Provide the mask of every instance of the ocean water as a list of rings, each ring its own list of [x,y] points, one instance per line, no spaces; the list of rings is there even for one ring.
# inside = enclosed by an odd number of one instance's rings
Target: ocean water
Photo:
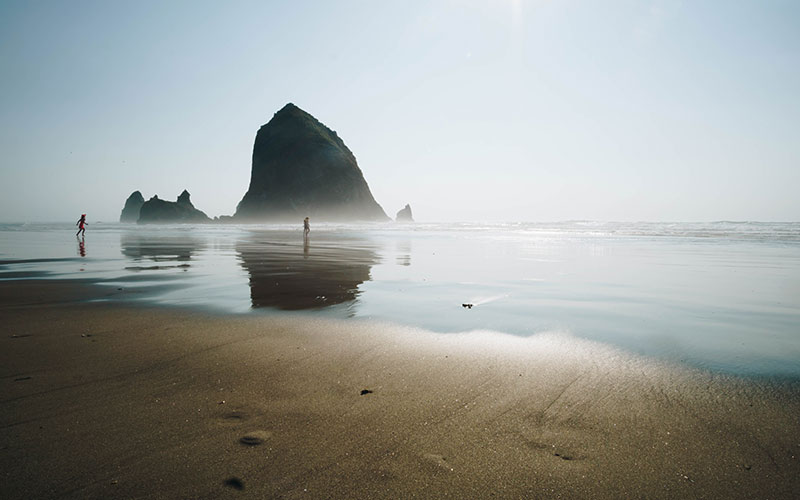
[[[179,225],[145,226],[96,223],[89,226],[84,240],[77,239],[71,224],[0,224],[0,279],[82,279],[128,291],[111,300],[131,300],[241,314],[302,314],[377,320],[424,328],[433,332],[497,331],[520,336],[557,332],[606,343],[633,352],[709,370],[746,375],[800,377],[800,223],[715,222],[711,223],[611,223],[575,221],[558,223],[313,225],[309,240],[303,241],[301,225]]]

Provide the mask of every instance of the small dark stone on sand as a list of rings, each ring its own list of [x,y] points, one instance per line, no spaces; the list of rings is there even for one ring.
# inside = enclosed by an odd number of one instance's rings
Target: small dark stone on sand
[[[363,389],[360,393],[360,395],[364,395],[373,393],[373,391],[368,389]]]
[[[230,477],[224,481],[224,485],[238,490],[244,490],[244,484],[239,478],[235,477]]]

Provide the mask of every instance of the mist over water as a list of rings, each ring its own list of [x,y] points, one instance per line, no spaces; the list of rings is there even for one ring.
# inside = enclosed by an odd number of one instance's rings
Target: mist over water
[[[115,224],[91,224],[82,242],[68,225],[0,225],[0,279],[85,279],[125,291],[110,300],[133,300],[238,313],[281,314],[288,312],[328,316],[371,319],[421,327],[440,333],[492,330],[525,337],[553,331],[608,343],[631,351],[714,370],[744,374],[800,376],[800,224],[737,222],[697,223],[604,223],[579,221],[559,223],[318,225],[313,223],[310,238],[304,242],[301,226],[272,225],[134,226]]]

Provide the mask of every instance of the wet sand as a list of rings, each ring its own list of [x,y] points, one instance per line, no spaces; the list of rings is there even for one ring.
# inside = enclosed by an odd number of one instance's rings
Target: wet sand
[[[66,282],[0,282],[0,401],[0,457],[4,498],[637,498],[795,498],[800,488],[800,384],[796,381],[738,379],[672,366],[555,333],[526,339],[494,334],[440,334],[367,322],[308,319],[304,316],[212,315],[185,310],[78,301],[127,291]]]

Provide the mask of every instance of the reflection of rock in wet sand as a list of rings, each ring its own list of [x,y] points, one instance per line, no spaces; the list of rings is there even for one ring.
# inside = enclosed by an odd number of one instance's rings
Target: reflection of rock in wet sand
[[[192,256],[205,247],[205,243],[197,238],[185,235],[171,235],[133,234],[121,234],[120,246],[122,254],[137,262],[148,260],[158,262],[178,262],[182,264],[175,265],[135,266],[125,268],[131,270],[148,270],[172,268],[186,268],[190,266],[186,263],[191,260]]]
[[[255,235],[251,240],[239,243],[236,249],[241,259],[241,265],[249,272],[252,307],[274,307],[287,310],[295,310],[319,308],[355,300],[358,294],[357,286],[370,279],[371,266],[378,261],[378,256],[372,249],[366,248],[362,240],[339,240],[312,236],[306,244],[294,233],[269,232]]]

